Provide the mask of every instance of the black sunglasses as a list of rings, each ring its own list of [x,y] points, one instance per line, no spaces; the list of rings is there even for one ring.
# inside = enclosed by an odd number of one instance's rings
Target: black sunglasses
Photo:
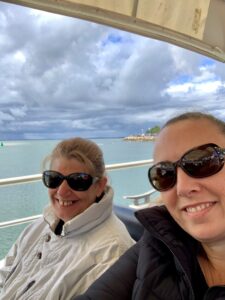
[[[42,179],[44,184],[47,188],[54,189],[60,186],[64,180],[66,180],[70,188],[76,191],[85,191],[89,189],[92,184],[96,182],[99,178],[95,177],[94,178],[90,175],[85,173],[73,173],[66,176],[56,171],[50,170],[48,170],[43,172]]]
[[[223,167],[224,163],[225,150],[214,144],[210,143],[211,144],[205,144],[194,148],[186,152],[179,160],[175,162],[165,161],[160,162],[154,165],[149,169],[148,173],[148,177],[150,182],[154,188],[158,191],[164,191],[168,190],[173,187],[176,183],[177,179],[177,167],[180,167],[185,173],[191,177],[198,178],[202,178],[210,176],[215,174],[220,171]]]

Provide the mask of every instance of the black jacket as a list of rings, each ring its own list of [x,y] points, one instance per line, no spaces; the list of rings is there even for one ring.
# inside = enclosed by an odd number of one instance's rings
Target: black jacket
[[[164,206],[137,211],[136,216],[146,229],[143,236],[139,242],[131,248],[107,271],[93,284],[84,295],[73,298],[73,300],[148,300],[216,300],[220,300],[225,299],[225,287],[216,287],[208,288],[196,257],[199,250],[199,244],[178,226],[174,221]]]

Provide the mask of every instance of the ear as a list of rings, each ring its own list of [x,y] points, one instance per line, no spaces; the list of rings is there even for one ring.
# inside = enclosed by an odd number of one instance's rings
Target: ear
[[[103,177],[97,182],[98,184],[97,191],[97,195],[96,195],[97,197],[101,196],[104,190],[107,183],[107,177]]]

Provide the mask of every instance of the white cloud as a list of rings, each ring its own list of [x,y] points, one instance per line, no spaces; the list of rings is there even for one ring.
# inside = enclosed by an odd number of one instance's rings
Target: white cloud
[[[16,51],[14,55],[13,54],[13,58],[17,61],[21,63],[25,63],[26,62],[26,58],[25,54],[21,51]]]
[[[95,127],[91,124],[94,123],[90,120],[75,120],[77,121],[72,121],[71,126],[72,128],[79,129],[83,129],[87,130],[91,129],[95,129]],[[70,126],[69,123],[68,126]]]
[[[225,81],[223,81],[216,75],[215,70],[212,69],[212,65],[207,68],[206,66],[200,66],[198,69],[198,74],[194,76],[187,77],[184,79],[181,78],[180,82],[176,83],[176,81],[168,83],[168,87],[163,91],[162,90],[162,95],[168,94],[170,97],[177,98],[188,97],[186,98],[192,99],[203,96],[208,97],[216,95],[219,90],[225,86]]]
[[[153,40],[133,34],[81,20],[56,15],[0,2],[0,47],[1,51],[0,62],[0,83],[1,87],[0,108],[0,123],[4,122],[4,136],[10,138],[64,138],[75,134],[87,137],[102,136],[122,136],[163,123],[177,112],[193,109],[204,109],[224,118],[224,102],[225,78],[224,65],[189,51],[158,41]]]
[[[11,108],[9,109],[11,113],[14,117],[25,117],[26,115],[27,110],[26,106],[22,106],[24,107]]]
[[[3,121],[11,121],[15,119],[10,115],[11,114],[5,113],[0,111],[0,120]]]
[[[64,16],[55,14],[52,13],[39,10],[29,10],[29,13],[32,17],[36,17],[39,24],[48,24],[50,22],[54,21],[59,21],[64,19]]]

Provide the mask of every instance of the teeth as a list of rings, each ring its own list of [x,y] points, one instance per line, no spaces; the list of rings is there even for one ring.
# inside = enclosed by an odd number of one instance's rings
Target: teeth
[[[60,207],[61,206],[69,206],[73,204],[73,201],[67,201],[59,200]]]
[[[186,208],[186,211],[190,213],[193,213],[201,211],[213,205],[213,203],[207,203],[205,204],[201,204],[194,207],[190,207]]]

